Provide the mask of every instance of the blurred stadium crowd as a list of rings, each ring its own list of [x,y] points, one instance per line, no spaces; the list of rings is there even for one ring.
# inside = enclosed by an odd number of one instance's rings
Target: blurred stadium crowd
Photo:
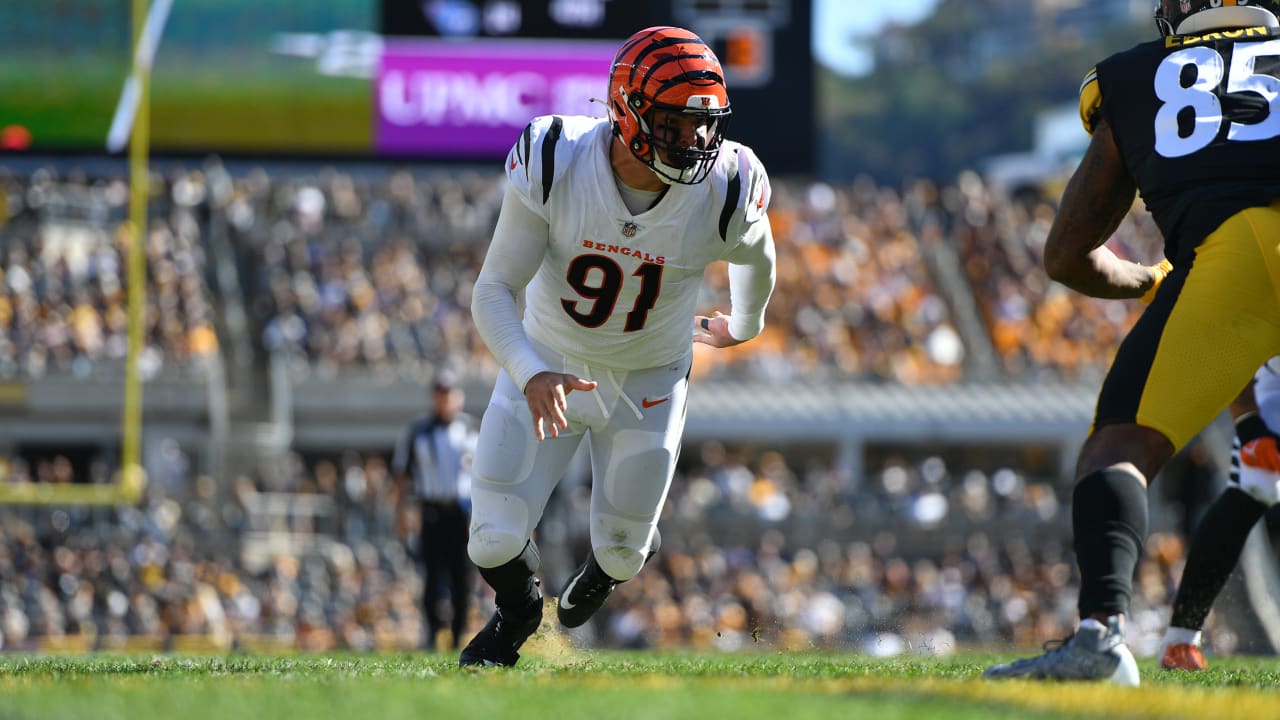
[[[153,284],[147,315],[148,363],[154,366],[188,364],[218,349],[206,242],[214,226],[231,241],[266,350],[290,354],[305,369],[330,377],[351,367],[410,376],[445,359],[491,377],[497,369],[469,322],[470,291],[501,201],[502,176],[495,172],[413,174],[408,169],[369,177],[335,169],[274,177],[261,169],[236,177],[216,165],[154,177],[147,251],[148,274]],[[696,365],[703,375],[760,379],[866,379],[918,383],[953,383],[965,379],[966,345],[991,343],[1010,378],[1076,377],[1097,373],[1141,307],[1089,299],[1050,282],[1039,266],[1040,248],[1054,210],[1047,201],[1007,198],[969,172],[947,187],[920,180],[901,189],[878,186],[865,179],[843,187],[778,178],[770,214],[779,246],[778,280],[764,337],[731,352],[709,353]],[[42,170],[20,176],[0,169],[0,377],[86,371],[98,360],[123,356],[125,333],[123,267],[127,189],[124,180]],[[1143,212],[1131,215],[1112,244],[1118,253],[1146,261],[1160,258],[1158,234]],[[961,303],[941,290],[936,277],[946,263],[960,269],[973,303]],[[728,308],[726,274],[711,269],[701,306]],[[962,338],[955,317],[959,305],[976,305],[985,334]]]
[[[686,448],[666,511],[663,550],[636,580],[623,584],[588,631],[602,644],[635,647],[860,647],[870,653],[947,652],[958,645],[1042,641],[1068,634],[1075,623],[1073,576],[1064,480],[1020,466],[964,466],[935,456],[886,459],[853,486],[833,460],[726,443]],[[178,462],[169,481],[152,482],[142,506],[107,510],[0,507],[0,635],[4,649],[200,645],[246,649],[262,643],[305,649],[417,648],[423,644],[413,515],[390,480],[385,455],[337,451],[336,458],[302,458],[221,484]],[[211,241],[226,241],[234,256],[259,353],[286,357],[293,372],[337,382],[348,372],[418,381],[445,363],[488,381],[498,370],[469,321],[470,294],[502,196],[498,172],[231,172],[212,164],[154,175],[146,256],[149,279],[144,373],[195,373],[231,339],[219,335],[220,288],[208,259]],[[730,351],[699,353],[699,379],[830,380],[946,384],[966,381],[977,344],[993,350],[1003,379],[1095,381],[1140,305],[1087,299],[1047,280],[1038,257],[1054,208],[1044,200],[999,194],[970,172],[947,186],[922,181],[891,189],[863,179],[844,187],[776,177],[772,219],[779,245],[778,282],[764,335]],[[125,355],[124,223],[128,194],[123,179],[47,169],[21,174],[0,170],[0,380],[62,376],[88,379]],[[1135,649],[1153,651],[1182,561],[1180,537],[1160,534],[1150,541],[1135,592]],[[0,478],[12,482],[70,482],[67,459],[49,456],[0,458]],[[1140,211],[1126,220],[1111,246],[1119,253],[1151,263],[1160,256],[1158,233]],[[582,485],[568,483],[547,532],[581,543]],[[242,538],[291,536],[286,547],[264,543],[230,552],[214,537],[220,528]],[[700,307],[728,309],[728,283],[712,269]],[[817,524],[854,540],[814,539],[800,530]],[[493,601],[482,596],[472,624],[482,624]],[[91,464],[90,480],[108,470]]]
[[[950,468],[940,457],[894,458],[874,470],[855,499],[822,491],[837,472],[827,463],[789,459],[780,453],[710,442],[697,446],[677,474],[663,522],[664,546],[644,572],[620,588],[585,632],[592,644],[635,648],[802,649],[853,648],[881,656],[909,652],[940,654],[997,643],[1037,644],[1069,633],[1075,622],[1074,589],[1077,581],[1062,507],[1070,490],[1055,479],[1003,468],[990,475],[977,468]],[[211,477],[182,472],[153,484],[139,507],[82,510],[0,506],[0,636],[5,650],[172,649],[412,650],[424,645],[414,505],[399,496],[382,455],[347,453],[336,459],[307,460],[295,454],[270,490],[262,476],[240,476],[225,498]],[[1138,652],[1155,652],[1184,558],[1179,534],[1154,534],[1139,569],[1130,634]],[[541,536],[569,538],[570,554],[586,552],[587,483],[572,479],[558,491]],[[221,526],[247,539],[273,531],[293,542],[231,549],[218,540]],[[58,483],[58,456],[11,463],[10,475],[45,474]],[[492,609],[492,592],[479,584],[469,627],[479,629]],[[571,572],[573,561],[547,558],[544,584],[555,587]],[[1231,631],[1210,623],[1210,640],[1220,652],[1235,644]]]

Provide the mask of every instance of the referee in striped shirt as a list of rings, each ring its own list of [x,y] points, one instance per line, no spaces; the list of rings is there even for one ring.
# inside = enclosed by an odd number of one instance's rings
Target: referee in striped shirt
[[[465,398],[456,376],[446,370],[436,375],[430,391],[432,412],[411,422],[398,438],[392,463],[396,481],[403,489],[410,480],[421,509],[419,555],[424,565],[423,605],[427,629],[426,649],[436,650],[437,636],[447,620],[452,632],[452,648],[458,649],[465,631],[475,572],[467,552],[470,515],[471,471],[478,433],[478,421],[462,411]]]

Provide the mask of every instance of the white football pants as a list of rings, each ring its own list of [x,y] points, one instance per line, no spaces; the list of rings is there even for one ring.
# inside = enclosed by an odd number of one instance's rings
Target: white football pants
[[[599,566],[616,581],[628,580],[638,573],[647,558],[673,475],[685,423],[690,355],[676,364],[644,370],[608,371],[537,347],[550,366],[599,383],[594,391],[572,391],[567,398],[567,428],[556,438],[536,439],[526,398],[506,372],[501,372],[482,420],[474,469],[469,555],[479,568],[497,567],[516,557],[531,537],[550,496],[583,439],[588,439],[592,470],[590,518],[591,543]]]

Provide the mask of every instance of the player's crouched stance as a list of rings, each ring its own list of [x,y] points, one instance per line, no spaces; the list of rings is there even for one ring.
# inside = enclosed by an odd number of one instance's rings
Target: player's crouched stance
[[[693,342],[728,348],[759,334],[774,279],[774,248],[767,212],[770,190],[766,172],[749,148],[723,138],[730,107],[719,62],[698,36],[680,28],[654,27],[635,34],[618,51],[610,71],[606,119],[552,116],[533,119],[512,149],[506,164],[508,185],[492,241],[473,293],[472,312],[478,331],[503,368],[482,421],[474,470],[469,555],[495,593],[496,613],[460,654],[460,665],[512,666],[543,618],[538,551],[532,537],[550,496],[582,441],[588,441],[592,467],[590,530],[592,551],[563,585],[556,610],[560,622],[569,628],[584,624],[602,605],[617,584],[633,578],[659,546],[657,523],[671,481],[684,427]],[[707,266],[722,259],[728,263],[732,314],[695,315],[699,286]],[[526,309],[521,319],[516,299],[523,291]]]
[[[1121,343],[1099,393],[1092,430],[1079,453],[1072,504],[1073,543],[1080,573],[1079,628],[1069,640],[1039,656],[989,668],[985,677],[1107,681],[1132,686],[1139,684],[1138,670],[1122,634],[1136,568],[1149,529],[1147,480],[1156,477],[1169,458],[1226,408],[1280,344],[1280,255],[1280,114],[1251,110],[1259,87],[1280,78],[1280,0],[1159,0],[1155,16],[1162,37],[1108,57],[1087,75],[1081,90],[1081,118],[1092,137],[1087,150],[1069,182],[1045,242],[1044,261],[1049,277],[1087,295],[1102,298],[1148,298],[1151,303]],[[1148,267],[1116,257],[1104,244],[1134,203],[1139,193],[1165,238],[1165,254],[1173,268]]]

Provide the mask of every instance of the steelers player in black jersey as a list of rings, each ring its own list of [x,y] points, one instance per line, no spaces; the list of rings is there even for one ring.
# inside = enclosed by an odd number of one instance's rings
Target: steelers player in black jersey
[[[1160,0],[1155,15],[1161,37],[1108,57],[1087,74],[1080,93],[1081,118],[1092,139],[1063,196],[1045,246],[1045,268],[1052,278],[1084,294],[1101,298],[1138,298],[1149,294],[1150,304],[1122,342],[1100,390],[1091,431],[1079,454],[1072,506],[1075,550],[1080,573],[1079,628],[1069,640],[1042,655],[987,669],[986,677],[1097,680],[1137,686],[1139,671],[1124,641],[1124,616],[1128,610],[1134,572],[1148,529],[1146,485],[1167,461],[1245,388],[1256,369],[1280,347],[1280,0]],[[1130,208],[1138,194],[1164,235],[1167,265],[1146,266],[1118,258],[1104,244]]]

